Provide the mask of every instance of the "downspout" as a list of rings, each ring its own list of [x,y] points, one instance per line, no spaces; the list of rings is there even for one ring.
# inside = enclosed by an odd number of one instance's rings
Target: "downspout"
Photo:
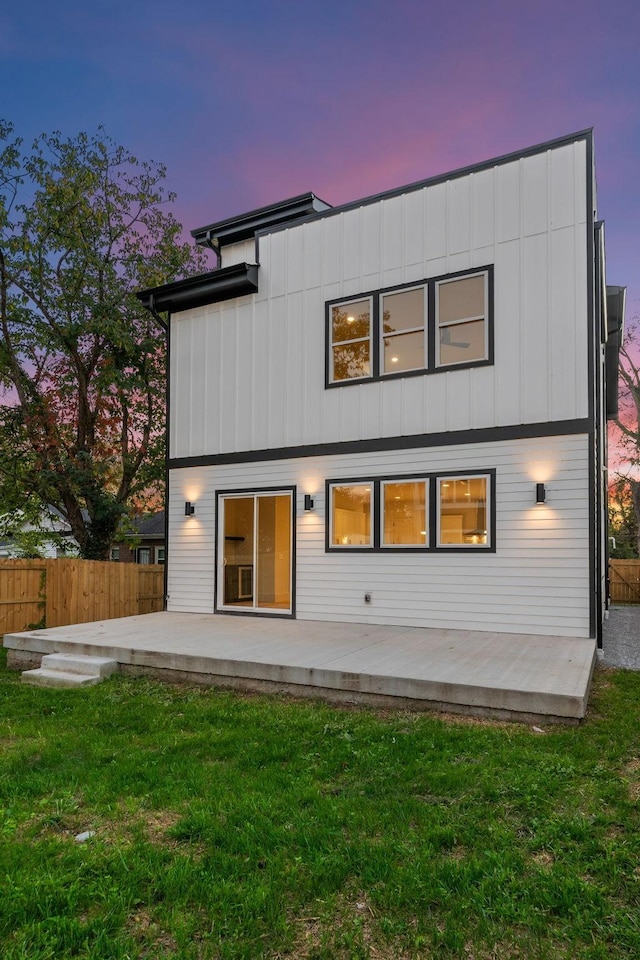
[[[166,341],[166,370],[165,393],[165,486],[164,509],[165,514],[164,529],[165,555],[163,577],[163,611],[167,610],[168,588],[169,527],[168,521],[169,517],[168,503],[169,487],[169,389],[170,355],[170,312],[166,323],[156,310],[155,305],[154,294],[150,293],[147,307],[158,324],[165,331]]]

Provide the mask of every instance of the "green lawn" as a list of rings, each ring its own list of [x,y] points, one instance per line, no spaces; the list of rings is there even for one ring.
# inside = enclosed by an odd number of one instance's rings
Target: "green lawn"
[[[19,675],[7,671],[0,661],[0,953],[4,960],[80,957],[100,958],[382,958],[439,957],[466,960],[558,958],[631,958],[640,956],[640,674],[599,670],[586,723],[578,728],[545,726],[542,734],[527,726],[420,715],[330,708],[324,704],[251,696],[116,677],[88,690],[51,691],[21,685]],[[81,831],[96,831],[85,843],[74,840]]]

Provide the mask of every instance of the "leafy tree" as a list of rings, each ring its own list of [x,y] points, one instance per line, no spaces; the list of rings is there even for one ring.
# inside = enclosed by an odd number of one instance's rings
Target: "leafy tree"
[[[65,138],[59,133],[40,136],[27,153],[8,122],[0,123],[0,495],[3,510],[19,508],[30,497],[56,507],[69,524],[83,557],[105,559],[123,515],[134,500],[142,507],[148,494],[156,496],[162,481],[164,458],[165,339],[162,322],[140,306],[133,291],[206,270],[204,253],[180,241],[181,226],[166,206],[176,198],[164,188],[165,169],[157,163],[141,162],[103,133]]]
[[[609,485],[608,496],[609,534],[612,539],[610,543],[610,557],[617,559],[629,559],[638,557],[638,530],[637,509],[628,480],[623,477],[618,477]],[[636,497],[640,491],[640,485],[636,484]]]
[[[640,355],[640,335],[638,327],[640,317],[635,317],[620,349],[619,378],[619,415],[615,422],[618,432],[618,445],[626,463],[625,471],[619,471],[614,486],[616,493],[614,500],[614,527],[616,517],[625,517],[623,537],[627,542],[632,535],[635,541],[632,546],[630,556],[640,556]],[[622,501],[626,504],[624,511],[617,508]]]

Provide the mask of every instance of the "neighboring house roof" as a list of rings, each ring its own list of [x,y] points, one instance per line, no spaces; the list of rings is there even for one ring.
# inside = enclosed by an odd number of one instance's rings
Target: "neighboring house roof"
[[[126,538],[160,539],[164,539],[165,535],[165,512],[161,511],[149,517],[139,518],[134,518],[133,523],[136,532],[127,533]]]

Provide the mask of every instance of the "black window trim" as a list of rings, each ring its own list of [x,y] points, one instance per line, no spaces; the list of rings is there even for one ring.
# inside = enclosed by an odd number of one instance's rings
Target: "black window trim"
[[[325,525],[325,553],[337,554],[354,553],[361,555],[400,553],[407,554],[445,554],[470,555],[496,553],[496,468],[479,468],[466,470],[442,470],[405,474],[388,474],[329,479],[325,481],[326,520]],[[463,479],[467,477],[487,477],[489,481],[488,501],[489,517],[488,531],[489,544],[438,545],[438,494],[437,479]],[[426,545],[382,545],[382,519],[381,482],[407,481],[424,480],[427,484],[428,515],[427,540]],[[335,545],[331,543],[332,515],[331,488],[339,486],[362,485],[372,485],[371,518],[372,544],[359,546]]]
[[[450,273],[331,299],[325,302],[325,389],[330,389],[416,376],[422,376],[493,365],[494,361],[494,264],[487,264]],[[436,286],[440,283],[481,274],[487,274],[487,304],[486,333],[487,355],[485,359],[448,364],[436,365]],[[382,372],[381,346],[380,305],[382,296],[421,287],[425,289],[426,311],[426,366],[419,368],[395,372]],[[332,350],[333,346],[331,316],[332,307],[362,300],[370,297],[372,304],[371,329],[371,361],[372,371],[370,375],[340,380],[331,380],[333,361]]]

